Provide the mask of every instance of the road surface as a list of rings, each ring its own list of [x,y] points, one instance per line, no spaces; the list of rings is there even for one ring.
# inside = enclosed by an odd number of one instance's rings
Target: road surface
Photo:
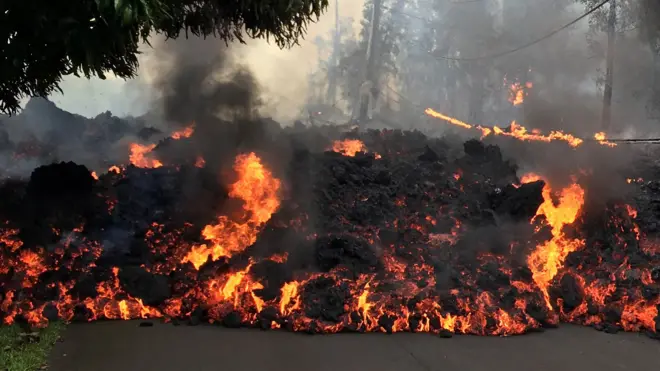
[[[242,329],[234,330],[210,326],[191,327],[157,323],[152,327],[138,327],[138,321],[71,324],[53,351],[49,370],[54,371],[207,371],[213,370],[240,371],[440,371],[603,371],[624,370],[639,371],[660,369],[660,342],[637,334],[624,334],[610,335],[587,328],[568,326],[542,333],[506,338],[458,336],[448,339],[426,334],[345,334],[313,336],[281,332]]]

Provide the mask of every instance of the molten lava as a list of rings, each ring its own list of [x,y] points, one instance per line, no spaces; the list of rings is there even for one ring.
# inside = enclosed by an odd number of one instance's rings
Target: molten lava
[[[498,148],[472,140],[463,147],[494,155],[475,158],[467,151],[454,160],[448,155],[430,156],[445,147],[415,134],[384,131],[360,135],[369,145],[391,154],[386,161],[356,154],[368,150],[360,138],[334,142],[331,149],[344,155],[324,152],[325,146],[293,157],[290,171],[278,175],[254,152],[239,154],[233,161],[235,176],[227,188],[211,191],[214,200],[226,200],[218,216],[214,207],[192,214],[189,209],[208,207],[203,202],[182,206],[180,184],[208,172],[168,166],[167,172],[116,167],[109,169],[123,176],[101,176],[103,184],[85,181],[94,185],[85,196],[95,208],[95,218],[67,233],[48,223],[65,212],[69,203],[56,203],[49,189],[25,205],[46,199],[57,209],[41,218],[12,218],[4,203],[0,208],[9,218],[0,228],[0,321],[8,324],[22,320],[37,326],[56,318],[72,321],[163,317],[168,320],[219,323],[230,327],[246,326],[316,333],[350,332],[416,332],[503,335],[519,334],[556,324],[560,321],[634,331],[656,332],[660,299],[660,243],[646,238],[641,219],[645,211],[615,200],[595,211],[585,206],[587,191],[576,182],[562,189],[537,182],[545,177],[528,173],[515,185],[517,168],[504,160]],[[134,229],[130,245],[117,248],[105,242],[117,220]],[[142,158],[130,158],[143,167],[156,167],[151,148],[136,145]],[[511,132],[491,133],[533,140],[541,135],[513,125]],[[46,225],[44,242],[34,243],[35,224],[21,225],[24,219]],[[185,163],[205,166],[202,157],[190,157]],[[22,194],[29,195],[42,189],[33,184]],[[175,139],[192,135],[192,130],[171,136]],[[447,117],[458,126],[472,128],[469,124]],[[285,178],[288,198],[280,198],[284,187]],[[189,219],[205,221],[197,226]]]

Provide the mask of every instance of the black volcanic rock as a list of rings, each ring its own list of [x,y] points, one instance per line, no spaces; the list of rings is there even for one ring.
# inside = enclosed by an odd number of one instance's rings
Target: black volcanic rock
[[[35,169],[32,174],[28,184],[27,191],[30,196],[41,198],[53,198],[57,197],[85,195],[91,192],[95,181],[90,172],[84,165],[79,165],[72,162],[62,162],[56,164],[41,166]]]
[[[517,187],[509,185],[491,195],[490,200],[492,209],[498,214],[507,216],[516,221],[528,221],[535,215],[539,207],[544,202],[542,191],[545,184],[542,180],[537,182],[527,183]]]
[[[158,306],[171,296],[170,287],[167,277],[150,273],[139,267],[126,266],[119,271],[119,279],[122,286],[128,294],[141,299],[145,305],[154,306]]]

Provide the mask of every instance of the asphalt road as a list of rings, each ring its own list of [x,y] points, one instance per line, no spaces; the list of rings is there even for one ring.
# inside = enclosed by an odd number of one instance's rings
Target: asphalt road
[[[152,327],[139,327],[137,322],[130,321],[71,325],[53,351],[49,370],[54,371],[202,371],[212,370],[233,371],[372,371],[519,371],[593,371],[627,370],[638,371],[660,369],[660,342],[637,334],[624,334],[610,335],[587,328],[568,326],[545,332],[507,338],[461,336],[445,339],[425,334],[345,334],[314,336],[273,331],[265,332],[257,330],[233,330],[209,326],[192,327],[157,324]]]

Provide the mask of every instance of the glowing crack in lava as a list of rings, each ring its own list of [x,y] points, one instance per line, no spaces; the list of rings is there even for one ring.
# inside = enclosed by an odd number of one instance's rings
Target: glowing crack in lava
[[[216,260],[223,256],[229,257],[243,250],[254,243],[261,228],[270,218],[280,205],[278,194],[282,183],[263,165],[260,158],[254,153],[238,155],[235,161],[234,169],[238,176],[238,180],[230,186],[229,196],[243,200],[244,220],[238,221],[232,220],[226,216],[219,216],[216,224],[205,226],[202,232],[203,237],[210,243],[196,246],[185,256],[184,262],[191,262],[197,269],[209,259]]]
[[[560,191],[557,205],[553,200],[551,187],[546,183],[542,191],[544,201],[537,210],[536,217],[543,216],[546,222],[551,228],[552,238],[542,244],[538,245],[528,258],[528,264],[533,274],[533,279],[542,291],[549,309],[552,309],[548,290],[553,279],[563,265],[568,254],[579,249],[585,245],[583,240],[567,238],[563,231],[564,226],[571,224],[575,221],[584,204],[584,191],[579,185],[574,183]],[[539,176],[529,175],[523,178],[522,183],[539,180]]]

